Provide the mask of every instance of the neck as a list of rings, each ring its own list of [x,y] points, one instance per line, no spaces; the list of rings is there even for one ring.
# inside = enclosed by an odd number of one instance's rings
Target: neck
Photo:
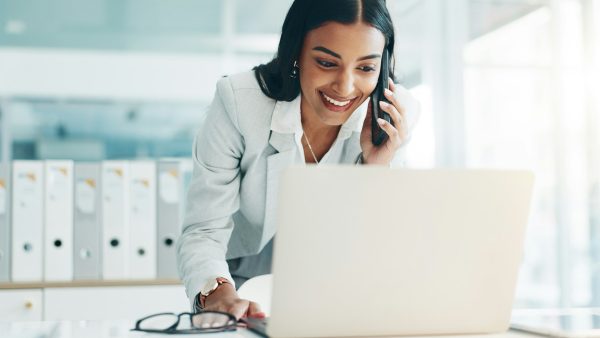
[[[328,125],[322,122],[318,117],[315,112],[311,110],[303,105],[301,105],[301,123],[304,131],[309,137],[311,143],[316,143],[320,141],[329,140],[335,140],[341,127],[340,125]]]
[[[317,142],[319,140],[327,139],[336,138],[341,127],[342,126],[332,126],[326,125],[322,123],[312,123],[308,120],[302,119],[302,124],[304,132],[310,137],[311,141]]]
[[[310,144],[315,155],[319,161],[327,152],[330,149],[338,135],[341,126],[333,125],[333,126],[323,123],[314,112],[305,109],[301,109],[301,121],[304,133],[307,138],[306,138]],[[313,162],[312,155],[306,144],[305,149],[305,157],[309,162]]]

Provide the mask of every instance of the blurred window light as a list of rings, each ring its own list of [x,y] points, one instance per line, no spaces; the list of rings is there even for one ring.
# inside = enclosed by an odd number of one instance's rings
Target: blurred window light
[[[595,144],[590,143],[590,135],[600,133],[598,125],[590,129],[589,121],[597,121],[598,112],[587,104],[592,101],[585,96],[592,91],[586,90],[584,50],[594,47],[585,45],[583,32],[584,22],[582,0],[557,0],[468,43],[464,51],[465,69],[466,155],[467,165],[473,167],[529,168],[536,173],[536,187],[526,246],[526,255],[521,271],[516,304],[521,307],[564,306],[599,306],[600,302],[598,286],[598,271],[593,262],[593,241],[599,230],[599,219],[594,220],[597,198],[597,174],[589,170],[592,163],[597,163],[599,151],[593,151]]]
[[[411,94],[420,102],[420,114],[418,123],[418,127],[414,129],[412,136],[411,134],[410,144],[407,148],[407,163],[410,167],[419,168],[430,168],[435,166],[435,136],[433,116],[432,96],[430,87],[425,84],[421,84],[410,89]]]
[[[16,35],[21,34],[26,31],[27,27],[26,23],[21,20],[13,19],[11,19],[6,21],[5,28],[5,32],[8,34]]]

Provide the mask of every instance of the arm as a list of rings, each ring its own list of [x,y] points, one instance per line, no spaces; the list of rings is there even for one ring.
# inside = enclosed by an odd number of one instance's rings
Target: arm
[[[239,194],[241,175],[240,162],[244,149],[244,141],[239,126],[234,93],[228,77],[218,81],[215,97],[208,111],[205,122],[195,139],[193,153],[194,171],[187,198],[186,215],[184,219],[183,230],[177,245],[177,253],[179,273],[185,285],[187,294],[191,304],[198,304],[200,291],[206,283],[219,277],[225,278],[231,282],[222,284],[205,299],[205,309],[232,313],[238,318],[245,316],[264,316],[257,304],[238,298],[226,260],[227,246],[234,227],[232,216],[239,208]]]
[[[192,304],[196,296],[208,280],[218,277],[224,277],[233,282],[225,258],[229,239],[234,226],[231,216],[239,209],[240,159],[244,149],[243,140],[237,124],[233,91],[228,79],[224,78],[218,82],[215,96],[208,110],[206,120],[196,136],[193,149],[194,170],[187,197],[187,202],[182,232],[177,244],[177,253],[179,273],[185,285],[187,294]]]

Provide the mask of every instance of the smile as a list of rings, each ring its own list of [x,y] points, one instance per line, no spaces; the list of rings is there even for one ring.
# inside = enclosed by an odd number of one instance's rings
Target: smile
[[[356,98],[355,98],[348,100],[340,101],[335,99],[328,96],[324,93],[320,91],[319,92],[325,104],[330,110],[339,111],[343,111],[347,109],[353,102]]]

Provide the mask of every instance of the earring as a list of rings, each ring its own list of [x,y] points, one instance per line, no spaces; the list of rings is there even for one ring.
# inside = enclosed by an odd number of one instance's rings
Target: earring
[[[294,79],[298,77],[299,72],[299,68],[297,64],[297,61],[294,61],[294,63],[292,67],[292,69],[290,73],[290,78],[292,78]]]

